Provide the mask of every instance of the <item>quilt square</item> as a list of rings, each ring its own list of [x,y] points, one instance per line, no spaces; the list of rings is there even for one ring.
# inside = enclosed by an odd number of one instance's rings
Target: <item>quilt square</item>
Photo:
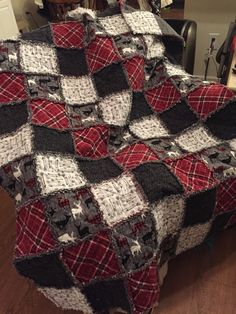
[[[235,210],[236,208],[236,182],[235,178],[230,178],[221,182],[217,189],[217,197],[216,206],[214,210],[215,213],[218,214],[226,212]]]
[[[167,111],[160,113],[160,117],[163,122],[170,132],[170,133],[175,134],[181,132],[187,128],[191,126],[197,122],[198,120],[197,116],[191,111],[185,100],[180,100],[182,101],[178,103]]]
[[[144,70],[145,62],[143,58],[138,56],[135,56],[135,57],[128,59],[123,63],[124,67],[126,70],[129,82],[131,87],[133,91],[139,91],[143,89],[145,77],[145,72]]]
[[[154,114],[147,102],[142,92],[133,92],[132,102],[132,106],[129,118],[131,122],[134,120]]]
[[[117,64],[112,64],[95,73],[93,76],[96,88],[99,96],[103,98],[104,97],[109,95],[113,93],[120,92],[123,90],[125,90],[129,89],[129,85],[128,85],[126,77],[121,64],[119,63]]]
[[[210,84],[208,82],[208,84],[203,82],[200,78],[196,77],[188,76],[190,75],[182,76],[180,75],[179,77],[178,75],[171,78],[171,79],[173,83],[177,88],[180,92],[183,97],[185,97],[192,92],[202,86],[206,86]],[[190,98],[188,98],[188,101],[190,101]],[[168,69],[168,66],[167,67]]]
[[[107,34],[114,36],[130,32],[130,28],[129,28],[121,14],[117,15],[115,15],[107,17],[101,18],[99,18],[99,22],[102,26]]]
[[[187,72],[184,71],[183,67],[175,64],[173,64],[167,60],[166,61],[165,59],[164,64],[168,77],[174,77],[178,76],[182,78],[180,79],[188,80],[186,79],[191,77],[190,76]]]
[[[16,223],[17,232],[15,253],[16,257],[21,257],[32,255],[32,254],[47,253],[49,252],[57,246],[55,240],[54,240],[45,216],[45,207],[41,201],[34,201],[28,205],[21,208],[17,216]]]
[[[183,151],[178,147],[174,141],[175,140],[169,139],[157,139],[159,138],[155,139],[147,140],[146,139],[145,144],[151,147],[154,152],[155,152],[159,159],[163,160],[167,159],[166,160],[172,159],[171,160],[178,158],[179,158],[183,155]]]
[[[33,100],[29,103],[29,107],[31,111],[31,122],[36,125],[47,126],[50,128],[58,130],[63,130],[68,128],[69,126],[69,121],[67,117],[64,104],[56,103],[46,100]]]
[[[98,111],[98,105],[96,104],[90,104],[86,105],[82,105],[84,106],[78,105],[67,105],[67,114],[69,118],[71,128],[75,128],[75,129],[84,125],[85,126],[93,125],[102,122],[100,115]]]
[[[122,171],[120,167],[114,163],[112,159],[108,157],[96,160],[80,160],[79,163],[79,167],[85,176],[89,181],[91,183],[98,183],[102,181],[110,179],[118,176],[121,175]]]
[[[210,220],[213,214],[216,202],[216,190],[215,188],[213,189],[189,196],[186,201],[186,205],[184,221],[184,226],[187,227],[202,223],[204,223]]]
[[[176,178],[168,169],[164,164],[158,163],[147,163],[143,164],[132,170],[137,180],[141,186],[143,190],[149,201],[149,202],[153,203],[167,196],[179,194],[183,194],[183,189],[182,187]]]
[[[95,72],[114,62],[122,61],[121,60],[121,58],[115,50],[114,44],[112,39],[96,36],[96,38],[90,43],[86,49],[86,53],[89,69],[91,72]]]
[[[75,149],[78,155],[82,157],[87,157],[92,159],[96,159],[100,158],[105,157],[107,156],[108,152],[107,146],[109,137],[109,130],[107,126],[99,125],[97,125],[97,126],[85,128],[84,129],[73,132],[72,133],[74,141]]]
[[[36,170],[38,178],[39,183],[43,194],[46,195],[50,193],[65,189],[65,190],[78,188],[86,186],[86,181],[83,175],[79,169],[77,164],[75,160],[68,156],[61,156],[50,154],[38,154],[35,161],[36,165]]]
[[[218,138],[222,140],[230,140],[235,138],[236,136],[236,125],[235,121],[236,111],[236,101],[235,99],[230,102],[223,108],[216,112],[206,120],[205,124],[211,132],[214,135]]]
[[[58,73],[57,66],[57,61],[56,50],[46,45],[41,44],[39,45],[35,44],[21,43],[20,48],[21,67],[24,72],[34,73],[51,74],[56,74]]]
[[[91,190],[95,198],[98,203],[103,214],[103,216],[107,223],[111,226],[137,213],[143,212],[147,208],[147,204],[144,200],[140,193],[136,184],[133,178],[130,174],[122,174],[120,177],[108,180],[98,184],[94,186],[92,186]]]
[[[1,166],[10,162],[17,158],[23,157],[23,156],[32,154],[32,130],[30,126],[29,125],[25,125],[20,128],[17,132],[5,135],[0,137],[0,166]]]
[[[95,102],[97,100],[97,96],[96,91],[94,87],[92,79],[88,76],[83,76],[79,77],[64,77],[61,79],[62,89],[63,94],[66,102],[69,104],[79,104],[81,105]]]
[[[94,236],[92,239],[84,241],[76,246],[71,247],[63,249],[61,260],[73,274],[78,281],[82,283],[87,283],[91,282],[94,278],[109,278],[118,274],[121,273],[116,254],[110,238],[106,231],[102,231]]]
[[[189,249],[199,245],[202,243],[207,236],[209,231],[211,227],[212,221],[208,222],[204,223],[206,224],[200,224],[185,228],[181,230],[176,250],[177,255]]]
[[[186,151],[191,152],[197,152],[209,147],[214,146],[215,146],[221,142],[216,139],[208,132],[206,128],[200,125],[201,126],[196,126],[184,132],[178,136],[177,136],[175,140],[178,145],[183,149]]]
[[[43,26],[38,29],[34,29],[34,30],[29,32],[25,32],[21,33],[20,38],[26,41],[28,40],[38,42],[46,43],[50,45],[51,44],[53,44],[51,29],[49,24]]]
[[[181,228],[184,215],[185,204],[184,199],[180,196],[170,196],[153,205],[151,209],[154,217],[156,226],[158,243],[160,244],[169,235],[177,233]]]
[[[149,147],[142,143],[136,143],[128,146],[123,149],[113,156],[113,160],[114,159],[126,169],[126,170],[133,169],[139,165],[150,161],[156,161],[160,159],[158,157]]]
[[[60,85],[60,81],[59,77],[55,76],[41,75],[26,75],[26,80],[28,87],[28,91],[31,98],[36,98],[49,99],[53,101],[59,101],[62,99]]]
[[[19,44],[16,42],[1,42],[0,45],[0,72],[5,71],[10,71],[15,72],[19,71],[19,61],[18,52]]]
[[[155,58],[160,59],[164,58],[165,48],[163,44],[160,40],[155,37],[151,35],[144,35],[144,40],[146,44],[147,48],[146,56],[148,60],[149,59]]]
[[[111,154],[113,154],[117,153],[123,149],[123,148],[132,143],[135,141],[134,137],[132,136],[130,132],[126,130],[126,131],[122,133],[120,132],[120,128],[114,127],[113,129],[111,126],[110,130],[110,134],[108,142],[108,149]]]
[[[193,155],[190,155],[176,160],[166,160],[165,162],[169,167],[171,171],[175,174],[184,187],[185,193],[190,194],[204,190],[213,188],[219,181],[215,179],[214,174],[206,165],[206,164]]]
[[[34,147],[36,151],[45,152],[49,151],[54,152],[69,153],[73,154],[74,153],[74,149],[73,140],[70,132],[58,132],[57,130],[49,129],[44,127],[38,126],[33,126],[34,138]]]
[[[84,49],[75,49],[57,48],[57,54],[60,72],[62,75],[75,76],[80,76],[88,74],[88,70],[87,65],[85,53]]]
[[[181,99],[181,95],[179,92],[170,80],[166,80],[161,86],[155,87],[146,91],[145,95],[148,102],[155,112],[162,112],[168,109],[175,104]]]
[[[45,287],[51,287],[61,289],[66,289],[71,288],[74,284],[68,273],[67,273],[60,260],[58,254],[45,254],[45,255],[34,257],[27,259],[20,260],[15,262],[15,266],[18,271],[21,275],[31,279],[38,285],[36,286]]]
[[[0,73],[0,104],[3,103],[7,103],[12,102],[21,101],[27,98],[24,85],[24,76],[20,74],[10,73]]]
[[[123,126],[128,123],[127,122],[128,116],[131,110],[132,96],[131,92],[127,91],[125,91],[109,96],[99,102],[98,106],[100,110],[102,118],[105,123],[117,126]]]
[[[142,37],[137,35],[137,36],[134,35],[130,33],[119,35],[118,35],[114,37],[113,38],[120,55],[126,58],[130,58],[134,56],[143,56],[144,58],[146,51],[146,46],[144,41]]]
[[[22,103],[4,105],[0,107],[0,135],[4,134],[5,133],[9,133],[14,131],[20,127],[28,121],[28,117],[27,104],[26,102],[20,102]],[[15,116],[16,117],[18,118],[16,120]]]
[[[55,236],[60,243],[65,244],[69,244],[77,242],[86,238],[90,237],[103,227],[101,215],[97,205],[88,189],[82,189],[78,190],[69,192],[58,193],[54,195],[50,196],[46,199],[47,205],[47,216]]]
[[[0,185],[4,186],[7,191],[15,201],[17,206],[39,195],[40,190],[38,186],[37,179],[32,157],[24,157],[19,160],[8,164],[0,169]]]
[[[203,86],[195,90],[189,94],[188,98],[189,104],[192,108],[199,116],[203,120],[220,108],[224,106],[224,104],[232,98],[233,98],[234,94],[233,92],[228,89],[224,86],[219,84],[210,84],[212,85]]]
[[[54,42],[57,47],[68,48],[83,48],[84,46],[84,42],[85,32],[84,28],[81,23],[80,23],[76,21],[65,21],[67,22],[57,23],[52,23],[51,25],[53,36]]]
[[[155,138],[165,137],[169,136],[168,130],[164,127],[161,121],[158,117],[154,115],[150,115],[141,119],[133,121],[129,126],[130,131],[137,137],[144,140]]]
[[[150,34],[161,35],[162,33],[156,18],[155,17],[151,12],[145,11],[134,11],[136,12],[128,13],[124,13],[124,18],[134,34],[141,34],[145,33],[146,34]]]

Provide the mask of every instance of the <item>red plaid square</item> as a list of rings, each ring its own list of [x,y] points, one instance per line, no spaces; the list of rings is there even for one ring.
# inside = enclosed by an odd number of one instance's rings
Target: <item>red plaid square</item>
[[[51,24],[52,30],[53,35],[55,44],[59,47],[70,48],[74,47],[77,48],[83,48],[84,46],[84,38],[85,32],[83,27],[79,22],[73,21],[67,21],[69,22],[55,23]]]
[[[109,137],[109,128],[105,126],[99,125],[96,126],[87,128],[73,132],[72,133],[74,140],[76,152],[81,156],[84,157],[88,157],[92,159],[96,159],[107,156],[108,154],[108,150],[107,146]]]
[[[144,68],[145,62],[144,64],[144,59],[141,57],[135,56],[137,57],[134,57],[125,61],[124,64],[125,69],[126,69],[130,85],[134,91],[142,90],[144,83],[145,74],[144,73]]]
[[[161,112],[168,109],[173,105],[179,101],[181,97],[181,95],[177,89],[175,87],[169,79],[165,83],[158,87],[148,90],[145,94],[147,99],[149,103],[156,112]]]
[[[115,50],[112,39],[100,37],[97,36],[89,45],[86,51],[88,65],[91,72],[94,72],[114,62],[122,60],[119,56],[115,51]]]
[[[27,96],[25,91],[24,80],[24,76],[20,74],[10,73],[0,73],[0,103],[5,103],[20,100],[26,99]]]
[[[65,105],[57,103],[54,103],[50,101],[46,100],[32,100],[29,106],[31,110],[32,114],[31,120],[33,124],[40,125],[45,125],[51,128],[56,129],[62,130],[68,128],[69,126],[69,121],[66,115],[65,110]]]
[[[16,225],[17,230],[16,233],[17,237],[16,241],[15,256],[18,257],[27,255],[32,254],[38,254],[47,252],[56,247],[56,243],[53,238],[48,224],[45,217],[45,209],[43,203],[39,200],[21,208],[17,216]]]
[[[120,273],[120,269],[116,255],[115,251],[112,246],[112,244],[107,232],[100,232],[95,236],[91,239],[83,242],[77,246],[68,248],[63,250],[62,257],[62,261],[70,270],[74,275],[77,280],[83,283],[87,283],[96,278],[109,278],[116,275],[116,274]]]
[[[148,147],[144,144],[140,143],[137,143],[126,147],[120,152],[114,156],[113,157],[116,161],[122,165],[125,169],[132,169],[145,162],[154,161],[160,160],[159,159],[155,153]]]
[[[217,200],[215,209],[215,213],[218,214],[220,213],[229,211],[234,210],[236,209],[236,180],[235,178],[231,178],[222,182],[219,186],[217,192]]]
[[[234,96],[233,92],[226,88],[225,86],[217,84],[213,84],[213,85],[204,86],[197,89],[190,93],[188,97],[189,103],[192,108],[200,117],[200,118],[205,119],[212,113],[223,106],[224,104]]]
[[[189,194],[199,191],[212,188],[219,182],[214,178],[213,172],[201,161],[194,156],[191,155],[177,160],[166,160],[165,162],[183,185],[186,193]]]
[[[159,291],[160,291],[158,282],[159,281],[156,262],[152,262],[152,264],[145,269],[135,273],[129,276],[128,281],[128,285],[131,296],[132,301],[134,305],[134,313],[137,314],[145,313],[150,309],[158,302],[159,296]]]

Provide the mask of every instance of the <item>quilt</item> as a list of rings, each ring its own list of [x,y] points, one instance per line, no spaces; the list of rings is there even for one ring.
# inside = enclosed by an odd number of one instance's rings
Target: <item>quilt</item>
[[[79,310],[85,313],[101,313],[113,308],[119,308],[125,312],[139,314],[148,312],[158,301],[160,292],[159,271],[164,264],[177,255],[204,242],[221,230],[236,224],[236,98],[231,90],[217,83],[207,83],[186,73],[178,64],[182,54],[183,40],[161,18],[145,11],[135,11],[121,1],[119,5],[99,15],[92,11],[79,8],[71,12],[66,21],[52,24],[19,37],[1,42],[0,47],[0,184],[16,202],[16,241],[13,260],[17,270],[21,275],[33,280],[41,292],[61,308]]]

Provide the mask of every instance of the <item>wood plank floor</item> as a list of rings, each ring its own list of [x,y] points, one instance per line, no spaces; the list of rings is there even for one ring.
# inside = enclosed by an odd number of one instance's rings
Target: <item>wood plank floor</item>
[[[156,314],[236,314],[236,228],[224,232],[217,240],[213,248],[209,249],[203,246],[183,254],[178,257],[169,263],[169,271],[161,291],[160,305]],[[12,253],[14,243],[15,231],[15,220],[13,204],[7,196],[5,192],[0,191],[0,314],[39,314],[43,313],[48,314],[68,314],[79,313],[74,311],[63,311],[57,308],[37,291],[32,283],[21,277],[17,274],[11,263]]]

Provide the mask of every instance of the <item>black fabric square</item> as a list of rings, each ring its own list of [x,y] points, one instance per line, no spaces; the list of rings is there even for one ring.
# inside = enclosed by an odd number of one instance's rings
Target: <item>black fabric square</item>
[[[120,308],[126,312],[131,313],[130,305],[128,300],[126,290],[123,281],[120,279],[116,280],[106,281],[91,284],[83,289],[81,293],[84,293],[87,298],[89,302],[96,312],[104,311],[105,310],[109,310],[113,308]]]
[[[160,114],[160,117],[172,134],[175,134],[180,132],[189,127],[198,121],[198,119],[196,115],[191,111],[185,100],[180,101],[182,102],[176,104],[175,106],[168,110]]]
[[[160,255],[159,266],[160,266],[167,262],[176,255],[176,250],[178,238],[178,235],[169,235],[164,238],[160,245]]]
[[[214,235],[218,233],[223,230],[229,221],[233,214],[233,212],[229,212],[216,216],[215,220],[214,220],[208,235],[208,237],[212,235]]]
[[[52,287],[60,289],[64,289],[69,288],[73,286],[73,282],[69,276],[66,272],[63,266],[59,260],[56,254],[46,255],[38,257],[35,257],[28,259],[17,261],[14,263],[17,270],[21,275],[29,278],[33,280],[37,285],[45,287]]]
[[[153,114],[153,112],[147,102],[142,92],[134,92],[133,95],[132,106],[130,116],[130,121],[137,119]]]
[[[28,118],[27,103],[25,102],[24,102],[16,104],[0,106],[0,134],[9,133],[14,131],[21,126],[27,122]]]
[[[102,159],[93,161],[81,160],[79,162],[79,167],[82,171],[87,179],[92,183],[98,183],[104,180],[106,180],[119,176],[122,172],[122,170],[109,158],[106,158]]]
[[[51,30],[49,25],[45,25],[47,26],[43,26],[43,27],[36,30],[34,30],[30,32],[23,33],[21,34],[21,38],[24,40],[30,40],[35,41],[42,42],[50,44],[54,43],[53,42],[52,37]]]
[[[46,128],[46,127],[37,126],[33,126],[34,134],[34,145],[36,150],[41,151],[52,151],[66,153],[74,153],[74,147],[72,138],[70,133],[68,132],[59,132],[55,130]]]
[[[177,194],[183,194],[183,188],[172,173],[168,169],[164,164],[156,163],[146,163],[132,170],[137,180],[142,187],[149,201],[152,203],[167,196]]]
[[[103,97],[110,94],[124,90],[129,88],[129,86],[121,64],[111,64],[93,75],[97,91],[100,97]]]
[[[212,133],[214,135],[221,139],[225,140],[229,140],[235,138],[236,136],[236,101],[232,101],[224,108],[218,111],[206,120],[206,125]]]
[[[212,216],[216,201],[216,189],[212,189],[207,191],[190,196],[186,201],[186,210],[185,212],[184,227],[196,225],[194,224],[204,223],[210,220]]]
[[[58,64],[59,62],[60,73],[64,75],[78,76],[85,75],[89,72],[88,71],[86,60],[85,53],[83,49],[71,49],[57,48]]]

